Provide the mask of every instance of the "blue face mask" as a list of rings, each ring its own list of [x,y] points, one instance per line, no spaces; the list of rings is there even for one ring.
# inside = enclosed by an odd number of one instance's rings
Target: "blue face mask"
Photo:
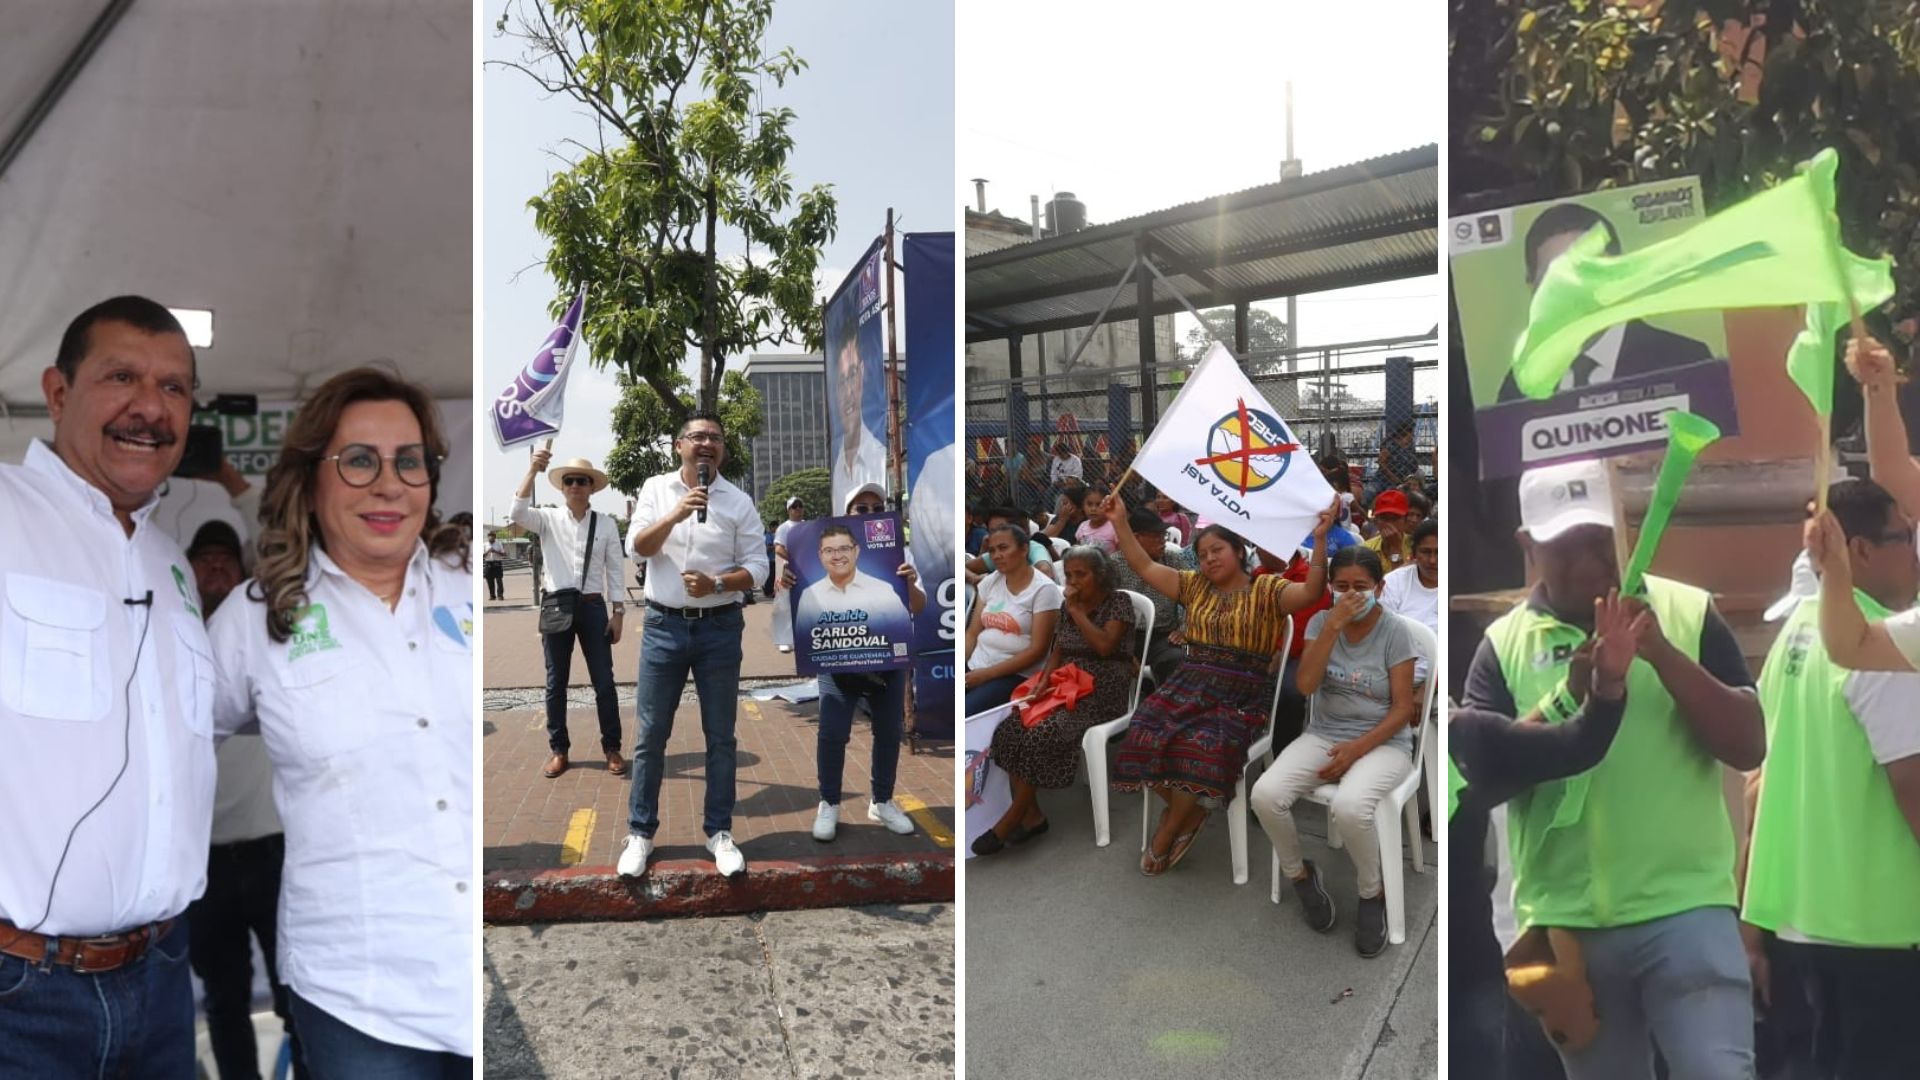
[[[1369,591],[1364,593],[1365,602],[1358,612],[1352,617],[1356,620],[1364,620],[1373,610],[1377,602],[1377,594]]]

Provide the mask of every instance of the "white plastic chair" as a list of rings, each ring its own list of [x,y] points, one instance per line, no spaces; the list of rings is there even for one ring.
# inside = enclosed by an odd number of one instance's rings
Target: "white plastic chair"
[[[1126,711],[1116,719],[1090,727],[1083,735],[1081,747],[1092,793],[1092,812],[1097,846],[1106,846],[1111,842],[1110,830],[1107,743],[1114,734],[1126,730],[1138,705],[1147,668],[1143,647],[1139,652],[1139,667]],[[1142,641],[1151,642],[1155,613],[1151,601],[1140,593],[1124,589],[1119,592],[1128,597],[1135,615],[1136,632],[1143,632]]]
[[[1270,761],[1272,748],[1272,724],[1284,683],[1284,653],[1292,641],[1294,620],[1291,614],[1284,619],[1281,639],[1282,659],[1281,669],[1275,675],[1275,685],[1267,716],[1267,726],[1251,744],[1232,798],[1225,810],[1229,832],[1233,883],[1237,885],[1248,883],[1249,878],[1247,847],[1247,767],[1257,760]],[[1142,852],[1149,846],[1153,799],[1151,791],[1143,789]]]
[[[1411,862],[1416,873],[1425,873],[1424,854],[1419,828],[1417,793],[1429,760],[1434,759],[1438,749],[1431,746],[1435,731],[1434,702],[1438,679],[1432,676],[1438,641],[1431,630],[1415,620],[1396,615],[1404,621],[1418,653],[1428,660],[1430,674],[1420,705],[1420,722],[1415,735],[1412,766],[1405,777],[1381,799],[1393,809],[1390,813],[1375,812],[1384,893],[1387,905],[1389,943],[1398,945],[1405,942],[1405,908],[1402,865],[1402,833],[1411,841]],[[1338,784],[1322,784],[1300,798],[1329,807],[1328,847],[1341,847],[1330,807]],[[1272,855],[1270,901],[1278,905],[1280,897],[1281,871],[1277,849]]]

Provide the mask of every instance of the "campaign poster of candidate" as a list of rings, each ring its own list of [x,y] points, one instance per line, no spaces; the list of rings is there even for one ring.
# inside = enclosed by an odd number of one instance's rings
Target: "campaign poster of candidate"
[[[954,369],[954,235],[950,232],[905,235],[902,261],[906,282],[905,313],[907,421],[903,429],[908,452],[910,540],[914,563],[929,601],[918,618],[915,649],[913,731],[923,737],[950,739],[953,735],[956,640],[960,614],[954,545],[956,531]]]
[[[843,509],[849,496],[861,486],[870,482],[892,492],[887,475],[888,456],[883,324],[885,259],[882,239],[877,239],[826,304],[824,333],[826,392],[830,404],[828,461],[834,509]]]
[[[905,581],[899,573],[907,551],[899,514],[889,514],[823,518],[796,524],[786,542],[797,584],[789,595],[793,616],[794,654],[798,673],[811,675],[911,668],[914,629]]]
[[[1707,217],[1697,178],[1688,177],[1491,210],[1450,219],[1448,236],[1451,277],[1476,415],[1483,477],[1509,476],[1554,461],[1658,449],[1666,443],[1663,414],[1679,408],[1705,416],[1730,435],[1738,429],[1721,312],[1690,312],[1617,324],[1590,341],[1551,398],[1533,401],[1517,390],[1510,373],[1513,350],[1527,323],[1530,297],[1548,267],[1578,238],[1597,226],[1606,232],[1608,254],[1626,254],[1684,231]]]

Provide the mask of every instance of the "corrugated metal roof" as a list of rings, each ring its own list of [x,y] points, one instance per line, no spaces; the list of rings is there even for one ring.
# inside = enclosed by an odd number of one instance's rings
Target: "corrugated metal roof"
[[[976,341],[1091,323],[1143,242],[1169,283],[1194,306],[1201,309],[1437,273],[1438,147],[1430,145],[1056,236],[968,257],[966,283],[967,340]],[[1182,310],[1181,298],[1155,279],[1149,311],[1156,315]],[[1137,284],[1131,280],[1107,316],[1112,320],[1136,318]]]

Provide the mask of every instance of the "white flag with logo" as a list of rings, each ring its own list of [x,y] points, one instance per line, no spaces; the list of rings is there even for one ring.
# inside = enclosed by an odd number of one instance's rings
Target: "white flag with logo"
[[[1196,367],[1135,458],[1132,469],[1182,506],[1281,557],[1289,556],[1310,537],[1319,513],[1330,505],[1334,492],[1290,428],[1245,376],[1230,351],[1216,342]]]

